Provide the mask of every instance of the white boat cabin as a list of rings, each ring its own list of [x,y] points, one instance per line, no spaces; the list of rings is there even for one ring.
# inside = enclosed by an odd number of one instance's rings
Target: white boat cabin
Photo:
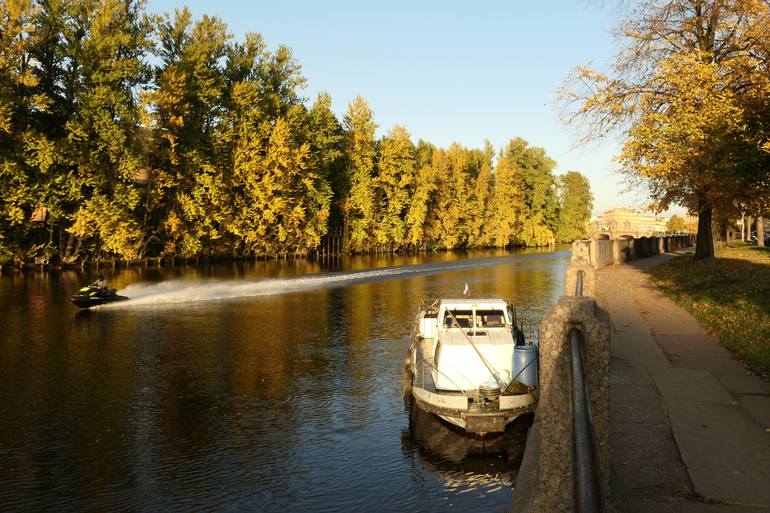
[[[437,390],[457,391],[476,390],[481,385],[489,383],[501,383],[503,387],[510,383],[513,373],[515,340],[512,331],[514,319],[512,309],[504,299],[463,299],[441,299],[437,306],[425,311],[420,320],[420,335],[425,339],[433,339],[432,378]]]

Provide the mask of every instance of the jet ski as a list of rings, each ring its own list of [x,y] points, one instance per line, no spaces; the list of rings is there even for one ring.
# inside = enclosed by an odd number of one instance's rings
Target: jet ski
[[[87,286],[80,289],[81,290],[70,298],[73,304],[81,308],[87,309],[96,306],[121,301],[128,300],[128,297],[118,295],[115,289],[104,289],[94,286]]]

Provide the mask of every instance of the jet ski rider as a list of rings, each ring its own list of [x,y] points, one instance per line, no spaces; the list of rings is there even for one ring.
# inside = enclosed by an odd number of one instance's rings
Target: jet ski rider
[[[99,289],[103,292],[107,291],[107,282],[102,272],[98,276],[98,278],[91,286]]]

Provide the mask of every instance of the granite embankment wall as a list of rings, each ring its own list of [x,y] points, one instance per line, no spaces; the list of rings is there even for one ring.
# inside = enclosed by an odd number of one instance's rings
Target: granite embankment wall
[[[590,263],[597,269],[609,265],[629,262],[637,259],[678,250],[693,246],[694,242],[694,235],[683,235],[660,237],[624,238],[626,239],[599,240],[595,239],[576,241],[572,243],[573,258],[582,257]]]
[[[574,416],[572,397],[573,383],[569,332],[575,327],[580,331],[585,382],[588,390],[592,428],[591,433],[595,461],[594,470],[598,480],[598,493],[605,512],[614,511],[610,485],[609,439],[610,421],[609,393],[610,355],[610,321],[608,313],[598,305],[594,298],[597,294],[596,269],[691,246],[694,238],[690,235],[633,239],[576,241],[573,245],[572,261],[565,276],[565,294],[545,315],[540,327],[540,396],[533,426],[528,436],[525,453],[514,490],[510,511],[514,513],[565,513],[575,511],[576,498],[581,492],[575,478]],[[582,296],[576,296],[576,284],[582,272]]]

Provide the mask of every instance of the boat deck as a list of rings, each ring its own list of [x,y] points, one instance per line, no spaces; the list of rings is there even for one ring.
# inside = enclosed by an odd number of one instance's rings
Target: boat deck
[[[433,357],[433,347],[435,339],[431,338],[423,338],[417,343],[418,353],[416,363],[416,384],[426,390],[433,392],[437,391],[433,380],[432,371],[434,366]]]
[[[444,395],[456,395],[466,397],[465,393],[460,391],[440,390],[436,387],[433,378],[434,361],[433,348],[435,339],[433,337],[420,339],[417,346],[419,352],[416,361],[415,385],[429,392],[436,393],[440,393]]]

